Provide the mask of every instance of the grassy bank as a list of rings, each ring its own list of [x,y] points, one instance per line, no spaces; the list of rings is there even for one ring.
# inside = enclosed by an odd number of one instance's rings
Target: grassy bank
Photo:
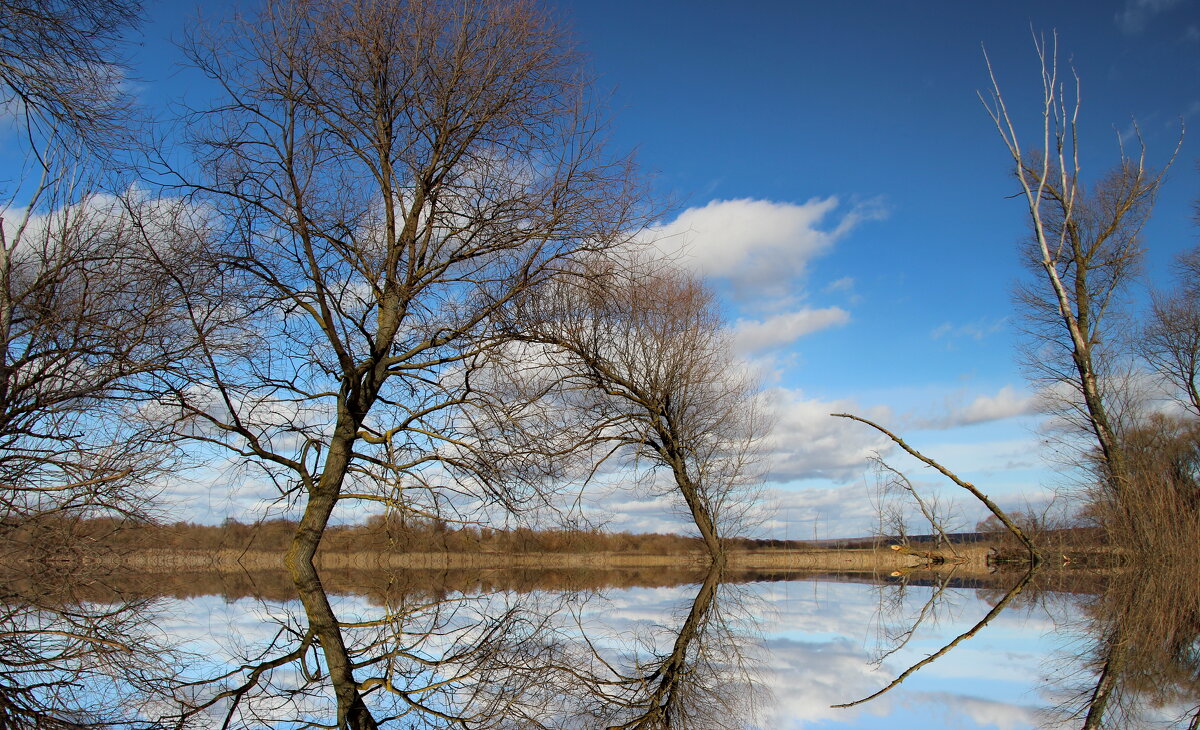
[[[568,553],[535,552],[521,553],[480,552],[404,552],[332,551],[324,550],[317,555],[317,565],[322,571],[355,570],[455,570],[489,568],[522,568],[568,570],[647,568],[705,569],[709,561],[707,553],[699,550],[671,553],[620,552]],[[167,572],[181,570],[198,570],[223,572],[284,570],[283,552],[275,551],[223,549],[213,550],[194,550],[148,548],[130,551],[106,550],[54,561],[145,572]],[[877,549],[731,550],[728,560],[729,570],[781,570],[889,572],[910,570],[925,564],[918,558],[881,547]],[[959,570],[987,570],[986,547],[971,546],[958,549],[964,559]],[[22,563],[11,555],[5,563]]]

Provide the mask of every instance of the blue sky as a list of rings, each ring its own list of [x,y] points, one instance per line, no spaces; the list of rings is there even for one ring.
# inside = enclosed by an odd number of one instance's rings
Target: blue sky
[[[896,3],[561,2],[603,88],[610,89],[614,143],[633,147],[664,193],[677,200],[693,243],[724,298],[731,321],[773,323],[778,343],[747,354],[767,364],[769,385],[783,389],[780,444],[786,466],[775,471],[784,484],[776,533],[825,536],[859,531],[864,483],[862,450],[885,447],[861,427],[822,418],[821,413],[845,409],[885,419],[912,443],[1010,504],[1039,499],[1065,479],[1048,471],[1038,457],[1042,439],[1016,355],[1012,284],[1024,275],[1014,247],[1026,226],[1004,149],[976,94],[989,84],[981,48],[986,47],[1009,103],[1029,134],[1037,131],[1040,81],[1031,32],[1059,33],[1060,55],[1076,68],[1082,83],[1082,136],[1084,173],[1100,173],[1117,161],[1117,138],[1138,120],[1153,164],[1162,165],[1175,149],[1182,125],[1200,121],[1200,2],[1136,2]],[[1186,137],[1145,235],[1147,283],[1167,284],[1170,258],[1200,240],[1191,218],[1199,194],[1195,140]],[[771,261],[770,271],[727,265],[738,245],[752,248]],[[813,331],[788,341],[785,314],[803,312]],[[969,525],[976,507],[960,500]],[[823,202],[821,215],[799,213]]]
[[[1039,455],[1042,436],[1016,356],[1011,287],[1022,275],[1015,246],[1026,226],[1005,150],[975,93],[989,84],[980,46],[986,47],[1017,120],[1036,132],[1040,85],[1031,32],[1058,32],[1061,57],[1069,59],[1081,78],[1084,173],[1098,174],[1117,161],[1117,139],[1138,120],[1153,164],[1166,162],[1178,141],[1181,123],[1200,124],[1200,3],[1195,0],[1098,0],[1067,2],[768,2],[561,0],[552,6],[575,35],[611,113],[610,138],[615,149],[632,148],[660,194],[675,204],[659,233],[717,288],[743,354],[760,365],[780,422],[770,449],[772,498],[780,512],[761,527],[766,534],[809,537],[861,533],[869,523],[865,453],[888,446],[864,427],[828,418],[829,411],[846,410],[878,418],[1006,504],[1040,499],[1062,479],[1048,471]],[[1146,283],[1167,284],[1170,257],[1200,240],[1191,218],[1200,189],[1196,166],[1200,152],[1193,135],[1185,138],[1146,235]],[[186,2],[152,5],[135,66],[141,97],[153,107],[181,92],[204,93],[171,64],[179,55],[167,41],[195,12]],[[614,510],[613,528],[642,530],[679,528],[657,503],[626,494],[595,506]],[[193,492],[200,519],[241,512],[253,497],[217,498]],[[962,500],[964,523],[973,525],[979,510]],[[219,17],[223,11],[210,4],[204,15]]]

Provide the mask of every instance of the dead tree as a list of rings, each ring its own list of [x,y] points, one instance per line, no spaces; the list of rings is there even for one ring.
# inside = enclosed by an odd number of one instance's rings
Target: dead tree
[[[917,451],[897,435],[882,426],[871,421],[851,414],[832,414],[832,416],[854,420],[870,426],[889,438],[898,446],[910,455],[936,470],[970,493],[986,507],[1028,550],[1031,564],[1035,566],[1041,562],[1041,556],[1035,545],[1014,521],[993,501],[970,482],[966,482],[937,462]]]
[[[1151,213],[1165,170],[1156,172],[1146,167],[1146,151],[1139,135],[1137,155],[1130,156],[1122,149],[1118,165],[1087,189],[1080,159],[1078,132],[1079,80],[1075,75],[1065,81],[1059,76],[1056,36],[1049,41],[1034,39],[1042,70],[1042,110],[1040,128],[1032,146],[1022,142],[989,60],[988,67],[993,87],[987,97],[980,95],[1011,157],[1014,175],[1027,208],[1031,233],[1021,255],[1040,280],[1019,288],[1017,298],[1027,311],[1034,345],[1029,358],[1032,370],[1049,385],[1066,384],[1077,397],[1067,401],[1065,414],[1096,439],[1113,488],[1119,492],[1124,475],[1117,423],[1105,393],[1104,375],[1114,356],[1108,329],[1124,291],[1136,271],[1142,255],[1140,233]]]

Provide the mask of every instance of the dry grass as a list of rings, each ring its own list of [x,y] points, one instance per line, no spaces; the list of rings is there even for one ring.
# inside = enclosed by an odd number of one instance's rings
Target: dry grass
[[[317,566],[324,571],[351,570],[444,570],[489,569],[587,570],[661,567],[666,568],[703,569],[708,563],[707,554],[702,551],[668,554],[599,552],[595,553],[533,553],[357,552],[323,552],[317,555]],[[884,548],[874,549],[781,550],[733,550],[729,556],[729,569],[734,570],[792,570],[846,572],[879,572],[906,571],[925,565],[920,559]],[[122,553],[101,554],[88,558],[87,563],[146,572],[164,572],[184,570],[221,571],[268,571],[284,569],[283,554],[277,551],[231,550],[200,551],[146,549]],[[963,568],[986,569],[986,547],[971,546],[958,549],[966,559]]]
[[[924,565],[924,561],[912,555],[905,555],[884,546],[877,548],[791,551],[787,550],[742,552],[734,551],[730,557],[730,566],[750,568],[785,568],[811,570],[851,571],[881,571],[908,570]],[[966,562],[961,564],[961,568],[987,569],[987,548],[980,546],[961,546],[957,549]],[[946,552],[947,561],[953,557]]]
[[[582,553],[455,553],[433,552],[389,553],[323,551],[317,555],[316,565],[323,570],[355,569],[360,570],[397,569],[440,570],[486,568],[586,569],[634,567],[705,567],[708,554],[698,551],[680,554]],[[89,558],[88,563],[146,571],[197,570],[235,571],[252,570],[284,570],[283,553],[278,551],[240,551],[236,550],[192,551],[148,549],[121,554],[112,553]]]

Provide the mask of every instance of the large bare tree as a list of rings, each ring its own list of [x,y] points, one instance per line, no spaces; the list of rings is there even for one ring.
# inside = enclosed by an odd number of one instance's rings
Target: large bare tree
[[[1140,235],[1154,204],[1164,172],[1147,169],[1145,148],[1139,135],[1136,156],[1122,150],[1118,165],[1087,188],[1080,159],[1078,130],[1079,104],[1078,77],[1063,80],[1058,73],[1057,40],[1034,40],[1042,71],[1042,96],[1040,128],[1032,146],[1022,141],[989,61],[992,84],[990,96],[982,98],[1012,159],[1013,173],[1027,206],[1030,234],[1022,255],[1039,279],[1018,290],[1018,300],[1026,308],[1034,341],[1029,362],[1045,383],[1066,385],[1075,396],[1067,400],[1068,414],[1095,438],[1112,486],[1119,491],[1123,473],[1117,418],[1105,392],[1104,374],[1114,355],[1109,329],[1123,292],[1137,269],[1142,253]]]
[[[554,276],[573,256],[610,247],[639,227],[639,192],[628,161],[607,156],[578,60],[544,10],[521,0],[410,2],[383,0],[292,0],[266,3],[260,12],[197,37],[189,48],[194,63],[221,86],[225,98],[193,115],[195,148],[204,170],[192,189],[220,215],[219,258],[229,273],[220,301],[194,295],[207,353],[175,387],[174,405],[190,436],[227,446],[242,460],[260,467],[305,508],[286,562],[305,575],[338,500],[351,496],[377,500],[401,510],[436,511],[458,494],[517,505],[522,498],[489,463],[472,458],[473,439],[461,414],[486,395],[475,390],[472,373],[480,358],[509,330],[513,301]],[[211,312],[238,326],[210,329]]]

